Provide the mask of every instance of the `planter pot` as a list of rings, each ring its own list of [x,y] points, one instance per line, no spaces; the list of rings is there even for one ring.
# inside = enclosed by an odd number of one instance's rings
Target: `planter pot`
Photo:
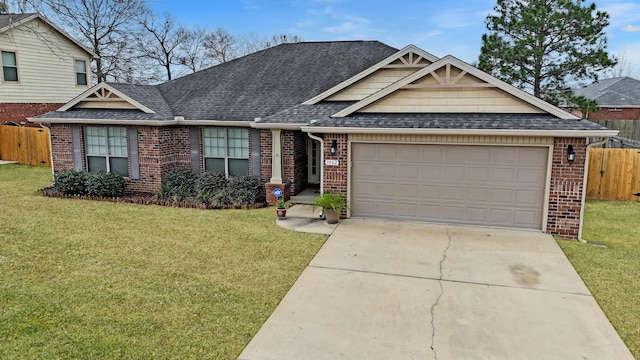
[[[286,216],[287,209],[283,208],[276,208],[276,212],[277,216],[279,219],[283,219],[287,217]]]
[[[340,211],[336,211],[329,209],[324,209],[324,213],[326,220],[328,224],[334,224],[338,223],[340,216]]]

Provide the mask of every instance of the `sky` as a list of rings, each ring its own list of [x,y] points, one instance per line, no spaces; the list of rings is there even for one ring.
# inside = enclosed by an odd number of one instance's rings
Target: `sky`
[[[189,27],[202,27],[212,30],[220,27],[237,36],[253,34],[263,37],[279,34],[297,35],[305,41],[366,40],[377,40],[400,49],[409,44],[413,44],[439,57],[451,55],[469,63],[477,61],[480,51],[482,34],[486,32],[485,19],[496,4],[496,0],[457,0],[454,7],[449,1],[419,0],[218,0],[211,1],[192,0],[147,0],[148,5],[158,13],[169,12],[181,23]],[[610,16],[610,25],[607,30],[609,52],[626,60],[626,69],[631,71],[631,76],[640,79],[640,0],[595,0],[597,9],[607,11]]]

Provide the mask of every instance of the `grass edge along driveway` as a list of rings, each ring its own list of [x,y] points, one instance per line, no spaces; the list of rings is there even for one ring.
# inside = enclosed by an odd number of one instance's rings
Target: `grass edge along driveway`
[[[36,190],[50,184],[51,168],[4,164],[0,169],[0,358],[38,359],[79,358],[235,359],[274,309],[327,238],[323,235],[297,233],[275,226],[273,209],[245,210],[197,210],[48,198],[39,195]]]
[[[560,246],[583,280],[635,358],[640,359],[640,283],[640,202],[608,201],[593,201],[586,202],[583,236],[584,240],[605,244],[606,248],[582,244],[575,241],[557,240]]]

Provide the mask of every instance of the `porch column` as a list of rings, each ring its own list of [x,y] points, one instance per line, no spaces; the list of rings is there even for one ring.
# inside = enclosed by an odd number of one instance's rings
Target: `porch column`
[[[283,172],[282,150],[281,131],[280,129],[272,129],[272,175],[269,182],[273,184],[283,184],[283,180],[282,176]]]

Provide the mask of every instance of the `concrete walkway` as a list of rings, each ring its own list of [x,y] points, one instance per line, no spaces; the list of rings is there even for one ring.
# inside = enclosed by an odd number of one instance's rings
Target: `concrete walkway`
[[[342,221],[267,321],[238,358],[243,360],[336,359],[599,359],[633,360],[632,356],[552,237],[537,232],[350,219]]]

